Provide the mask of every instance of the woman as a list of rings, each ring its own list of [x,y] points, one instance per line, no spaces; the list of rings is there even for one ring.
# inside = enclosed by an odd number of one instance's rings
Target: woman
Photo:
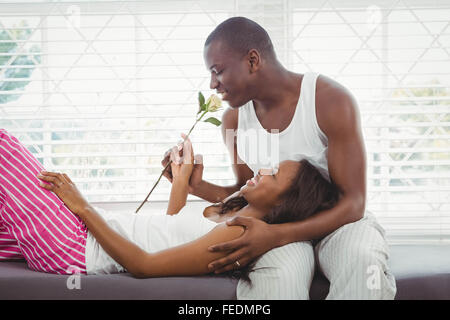
[[[29,267],[34,270],[61,274],[70,273],[76,268],[81,273],[94,274],[127,271],[136,277],[151,277],[206,274],[210,272],[207,267],[210,262],[224,256],[227,252],[211,252],[206,249],[214,244],[238,238],[244,231],[239,225],[231,227],[221,222],[226,218],[236,215],[250,216],[274,223],[301,219],[336,202],[338,193],[336,188],[330,184],[306,161],[283,161],[276,172],[260,172],[234,195],[221,204],[216,204],[205,209],[204,216],[178,214],[185,207],[188,190],[188,184],[193,168],[193,150],[189,139],[185,140],[183,147],[184,156],[180,156],[176,148],[171,152],[173,182],[166,216],[153,215],[111,214],[95,208],[86,201],[68,176],[64,174],[42,171],[43,167],[31,153],[14,137],[5,130],[0,129],[0,230],[4,236],[14,239]],[[240,266],[236,260],[236,270]]]

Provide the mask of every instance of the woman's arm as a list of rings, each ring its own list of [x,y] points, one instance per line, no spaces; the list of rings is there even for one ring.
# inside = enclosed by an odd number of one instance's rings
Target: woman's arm
[[[206,235],[191,242],[155,253],[149,253],[143,250],[135,244],[123,237],[109,226],[95,210],[93,207],[86,207],[79,215],[85,223],[91,233],[110,256],[134,276],[140,278],[169,276],[186,275],[199,275],[209,273],[208,264],[213,260],[223,257],[227,252],[219,253],[215,253],[208,251],[208,247],[219,242],[235,239],[241,235],[244,229],[238,226],[234,227],[229,227],[224,224],[220,224]]]
[[[189,183],[188,179],[174,178],[172,184],[170,196],[167,210],[166,214],[171,215],[176,214],[185,206],[187,198],[188,192]]]
[[[170,165],[173,178],[172,185],[167,212],[168,215],[176,214],[185,206],[187,198],[190,178],[193,170],[194,163],[194,159],[192,145],[189,139],[185,134],[180,134],[184,140],[182,150],[183,155],[180,155],[180,150],[176,147],[173,148],[170,154],[170,160],[172,161]]]
[[[148,253],[132,242],[127,239],[111,228],[82,195],[68,176],[64,174],[42,171],[38,178],[49,183],[40,182],[42,187],[55,193],[73,213],[78,215],[83,221],[91,233],[106,252],[129,272],[137,277],[152,277],[176,275],[197,275],[209,273],[207,266],[211,261],[222,257],[229,252],[214,253],[207,250],[209,246],[220,242],[236,239],[244,232],[241,226],[231,227],[221,224],[204,236],[189,243],[155,253]]]

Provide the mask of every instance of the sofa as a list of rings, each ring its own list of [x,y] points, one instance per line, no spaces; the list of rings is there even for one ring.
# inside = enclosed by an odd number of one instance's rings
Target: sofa
[[[31,271],[27,267],[25,261],[0,262],[0,299],[4,300],[17,299],[54,299],[63,300],[92,299],[113,300],[117,299],[186,300],[236,300],[236,287],[238,280],[223,276],[210,275],[193,277],[175,277],[144,279],[135,279],[128,273],[109,275],[78,275],[78,279],[63,275],[55,275]],[[390,266],[397,282],[397,294],[395,299],[400,300],[431,299],[446,300],[450,299],[450,245],[393,245],[391,249]],[[310,298],[316,300],[325,299],[329,289],[329,283],[323,275],[317,272],[312,283],[310,291]]]
[[[236,287],[239,280],[224,276],[211,275],[192,277],[175,277],[144,279],[136,279],[127,273],[108,275],[93,275],[87,276],[81,275],[76,280],[72,277],[35,272],[28,269],[24,261],[0,262],[0,299],[123,299],[186,300],[236,300]],[[450,299],[450,245],[394,245],[390,247],[390,266],[397,282],[397,292],[396,299],[402,300],[409,299]],[[324,299],[327,295],[329,288],[329,282],[320,272],[316,272],[310,290],[310,298],[316,300]],[[134,212],[138,204],[130,202],[128,203],[92,203],[95,207],[100,207],[108,211]],[[168,203],[154,201],[143,207],[139,214],[164,214]],[[183,214],[199,214],[208,203],[202,201],[190,200],[189,209]],[[68,289],[67,281],[72,281],[72,289]]]

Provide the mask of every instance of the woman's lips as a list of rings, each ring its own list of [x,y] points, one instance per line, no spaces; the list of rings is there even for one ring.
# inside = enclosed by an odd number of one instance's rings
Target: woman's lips
[[[248,180],[247,179],[246,185],[249,186],[255,186],[257,182],[255,178],[254,177],[252,178]]]

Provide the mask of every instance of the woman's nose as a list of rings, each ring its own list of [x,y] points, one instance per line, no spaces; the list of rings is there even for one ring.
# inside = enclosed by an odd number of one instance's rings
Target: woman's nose
[[[258,170],[258,175],[262,176],[263,175],[272,175],[273,173],[273,169],[271,168],[262,168]]]

